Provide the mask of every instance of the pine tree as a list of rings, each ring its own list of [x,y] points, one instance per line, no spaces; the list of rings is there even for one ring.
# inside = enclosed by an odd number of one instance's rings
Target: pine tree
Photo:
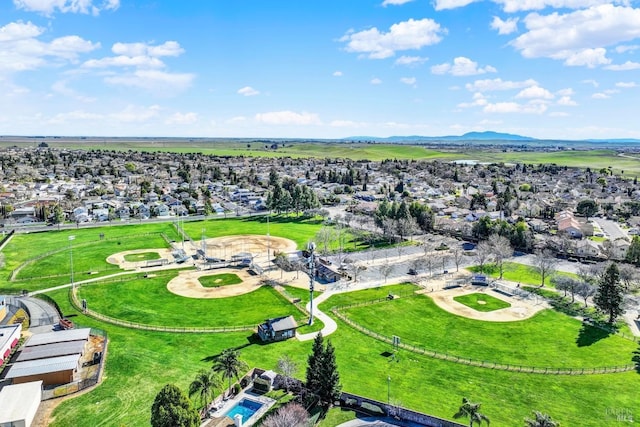
[[[321,387],[318,394],[319,394],[320,400],[324,405],[329,406],[335,401],[339,399],[341,387],[340,382],[340,377],[338,371],[335,355],[335,350],[331,342],[327,342],[322,359],[321,374]]]
[[[609,318],[608,323],[613,324],[618,316],[623,314],[623,294],[622,287],[620,284],[620,277],[617,265],[618,264],[612,263],[607,269],[601,278],[597,293],[594,299],[595,305],[602,311],[608,314]]]
[[[320,376],[324,349],[324,340],[321,332],[319,332],[313,342],[312,351],[308,358],[308,364],[306,374],[306,386],[310,391],[314,392],[320,388],[321,381],[322,381]]]

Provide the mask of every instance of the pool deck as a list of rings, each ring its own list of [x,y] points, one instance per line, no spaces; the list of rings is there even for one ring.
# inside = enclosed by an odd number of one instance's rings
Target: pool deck
[[[234,426],[234,420],[233,420],[225,415],[230,409],[240,401],[245,398],[261,403],[262,407],[253,415],[248,419],[243,421],[243,426],[249,427],[254,425],[276,402],[275,400],[249,391],[243,391],[232,398],[222,402],[221,403],[214,412],[210,412],[210,419],[205,420],[201,425],[201,427],[213,427]]]

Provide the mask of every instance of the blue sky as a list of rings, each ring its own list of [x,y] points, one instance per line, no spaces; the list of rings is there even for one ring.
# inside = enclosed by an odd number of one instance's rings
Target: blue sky
[[[3,0],[0,9],[0,135],[53,135],[336,138],[358,135],[456,135],[471,131],[493,130],[549,139],[640,138],[640,0],[303,0]]]

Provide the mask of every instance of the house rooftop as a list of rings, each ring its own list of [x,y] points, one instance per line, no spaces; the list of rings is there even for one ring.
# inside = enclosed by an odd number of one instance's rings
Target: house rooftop
[[[79,354],[71,355],[51,358],[34,360],[21,362],[17,362],[10,366],[5,378],[10,379],[57,372],[77,369],[80,357],[80,353]]]
[[[26,343],[24,347],[36,346],[63,342],[74,341],[87,340],[90,334],[90,328],[84,328],[80,329],[72,329],[68,330],[51,332],[40,334],[32,335]]]

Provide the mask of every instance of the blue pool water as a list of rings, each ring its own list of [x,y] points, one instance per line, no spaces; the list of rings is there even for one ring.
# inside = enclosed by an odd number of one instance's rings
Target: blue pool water
[[[245,398],[241,400],[232,407],[225,415],[233,419],[238,414],[242,415],[243,422],[247,420],[257,412],[262,406],[262,404]]]

